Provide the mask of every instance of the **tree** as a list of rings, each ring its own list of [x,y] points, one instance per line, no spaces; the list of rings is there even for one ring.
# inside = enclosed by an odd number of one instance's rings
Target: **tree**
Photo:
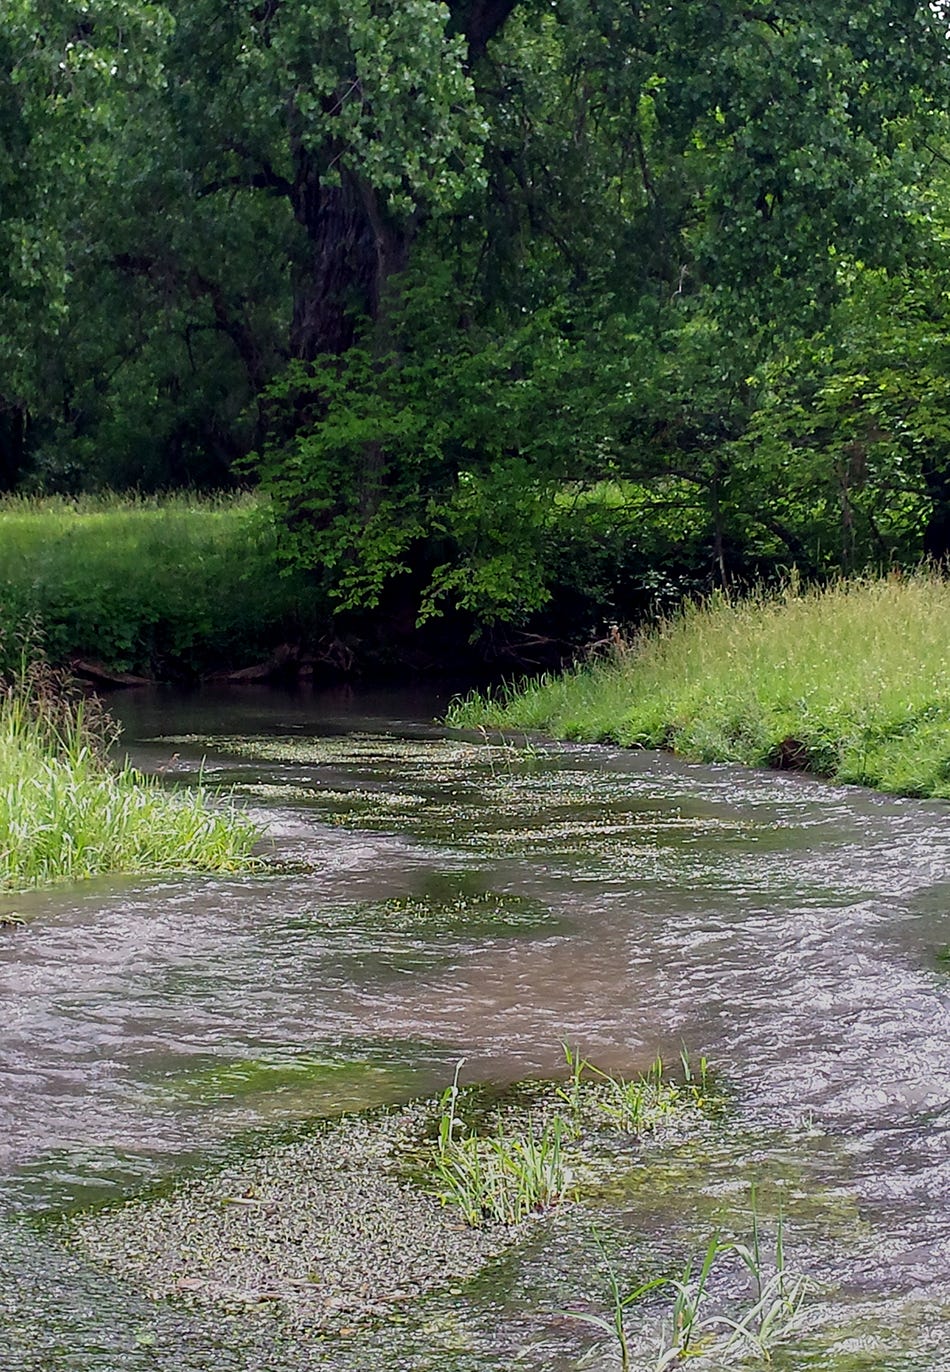
[[[834,529],[836,555],[850,565],[882,548],[912,555],[910,488],[931,502],[930,548],[942,545],[943,467],[923,435],[886,458],[880,439],[860,481],[827,459],[827,438],[874,398],[844,379],[848,348],[869,349],[873,282],[903,283],[890,356],[921,331],[912,301],[938,231],[929,206],[942,153],[947,38],[938,12],[918,0],[873,0],[858,13],[838,0],[630,6],[622,0],[357,0],[196,0],[177,11],[121,0],[74,8],[60,0],[19,0],[0,17],[0,59],[13,82],[0,104],[9,156],[0,169],[8,275],[0,431],[10,468],[29,469],[36,484],[227,482],[240,470],[261,481],[283,526],[286,556],[306,567],[344,613],[393,610],[409,618],[453,610],[485,623],[522,622],[551,600],[580,527],[602,542],[604,526],[574,497],[607,481],[628,492],[639,523],[637,563],[670,562],[688,510],[692,533],[684,568],[725,582],[793,559],[820,570]],[[889,434],[928,374],[923,361],[886,416]],[[796,373],[814,380],[796,400]]]

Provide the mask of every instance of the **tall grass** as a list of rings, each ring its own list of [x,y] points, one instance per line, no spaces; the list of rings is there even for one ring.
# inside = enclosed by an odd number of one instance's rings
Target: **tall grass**
[[[127,766],[115,768],[106,753],[115,736],[114,726],[94,701],[70,694],[64,683],[43,666],[26,669],[13,684],[0,687],[0,887],[19,889],[58,880],[78,880],[109,871],[131,873],[185,870],[229,870],[247,865],[257,832],[245,819],[214,807],[202,791],[172,792]]]
[[[663,747],[700,760],[800,767],[824,776],[912,796],[950,797],[950,583],[937,573],[923,571],[915,575],[842,581],[820,590],[803,591],[793,582],[779,595],[755,594],[739,601],[718,597],[687,606],[680,614],[630,644],[618,639],[613,655],[493,698],[474,696],[454,706],[448,719],[452,725],[536,729],[569,739],[611,742],[626,746]]]
[[[165,677],[186,677],[267,658],[279,643],[313,634],[327,619],[303,576],[283,576],[278,567],[275,532],[265,504],[249,496],[205,497],[185,495],[140,499],[107,495],[76,500],[6,497],[0,500],[0,642],[9,645],[38,636],[48,660],[63,664],[74,658],[98,660],[113,670]]]

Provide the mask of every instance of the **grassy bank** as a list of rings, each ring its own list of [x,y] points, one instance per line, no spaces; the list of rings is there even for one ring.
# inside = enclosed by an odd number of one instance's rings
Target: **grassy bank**
[[[694,605],[656,630],[628,644],[618,643],[614,655],[492,698],[474,696],[454,707],[448,722],[459,727],[483,726],[541,730],[566,739],[612,742],[625,746],[664,747],[699,760],[800,767],[823,776],[911,796],[950,797],[950,583],[935,574],[921,573],[913,576],[842,582],[822,590],[803,592],[792,586],[776,598],[761,595],[734,602],[721,598]]]
[[[264,506],[248,497],[209,498],[181,495],[152,500],[111,497],[30,500],[10,496],[0,500],[0,652],[13,653],[23,637],[38,637],[47,659],[55,663],[88,658],[113,670],[163,678],[198,676],[222,667],[238,667],[266,660],[280,643],[314,637],[314,620],[321,617],[303,577],[281,576],[277,564],[275,536]]]
[[[31,669],[12,686],[0,687],[0,888],[18,889],[58,880],[77,880],[108,872],[132,873],[191,870],[231,870],[247,864],[256,833],[252,826],[238,816],[214,808],[200,791],[172,792],[127,766],[113,767],[106,756],[114,727],[93,703],[70,697],[46,670]]]

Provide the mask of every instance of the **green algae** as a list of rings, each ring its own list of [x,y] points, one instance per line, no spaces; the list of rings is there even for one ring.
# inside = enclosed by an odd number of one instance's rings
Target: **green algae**
[[[765,1221],[777,1222],[779,1217],[821,1233],[823,1239],[861,1250],[872,1233],[851,1193],[816,1183],[816,1175],[846,1164],[846,1152],[840,1140],[802,1130],[761,1132],[726,1126],[668,1141],[662,1150],[616,1176],[603,1195],[646,1226],[677,1232],[686,1227],[699,1239],[713,1230],[740,1233],[746,1225],[753,1198],[756,1211]],[[691,1196],[689,1216],[683,1214],[682,1197]]]
[[[152,1090],[169,1101],[211,1108],[234,1103],[253,1107],[254,1113],[263,1118],[275,1114],[300,1118],[340,1114],[408,1100],[431,1079],[431,1070],[410,1066],[425,1054],[431,1059],[434,1050],[415,1043],[364,1045],[348,1054],[338,1044],[320,1051],[281,1052],[270,1055],[226,1058],[212,1057],[197,1066],[190,1057],[186,1069],[177,1073],[166,1068],[161,1081],[151,1081]]]
[[[679,877],[697,845],[743,843],[754,830],[758,847],[783,849],[787,840],[779,827],[768,829],[747,819],[721,817],[710,811],[686,813],[677,805],[647,794],[635,776],[587,771],[556,750],[543,752],[532,746],[438,738],[398,738],[370,735],[325,738],[180,735],[163,738],[163,745],[199,747],[217,753],[294,769],[292,773],[244,779],[239,771],[228,773],[236,794],[252,799],[293,802],[329,824],[400,834],[469,853],[480,858],[537,857],[568,864],[659,871],[675,862]]]

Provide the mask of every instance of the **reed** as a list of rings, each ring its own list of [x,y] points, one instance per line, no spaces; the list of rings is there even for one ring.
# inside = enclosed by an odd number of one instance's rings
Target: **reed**
[[[127,766],[114,766],[107,755],[117,736],[114,724],[95,702],[74,693],[63,679],[43,666],[24,667],[14,681],[0,688],[0,887],[19,889],[60,880],[74,881],[109,872],[209,871],[232,870],[248,865],[257,830],[235,812],[219,807],[203,789],[171,791]]]
[[[457,1066],[452,1085],[442,1096],[437,1143],[431,1154],[431,1190],[444,1203],[458,1207],[469,1225],[477,1228],[488,1222],[516,1224],[530,1214],[555,1206],[568,1192],[572,1180],[564,1145],[567,1131],[563,1120],[555,1114],[538,1132],[507,1134],[500,1125],[487,1137],[467,1129],[457,1112],[461,1061]]]
[[[778,594],[756,593],[737,601],[721,595],[685,607],[676,617],[628,642],[618,637],[608,656],[492,697],[474,695],[452,707],[448,722],[457,727],[534,729],[570,739],[669,749],[698,760],[796,767],[843,782],[859,783],[902,795],[950,798],[950,581],[931,569],[911,575],[843,580],[821,589],[803,589],[793,580]]]
[[[717,1232],[709,1239],[701,1261],[689,1257],[679,1276],[653,1278],[625,1292],[597,1232],[593,1234],[608,1274],[607,1314],[569,1310],[556,1312],[595,1328],[607,1336],[618,1354],[622,1372],[667,1372],[706,1352],[715,1368],[734,1366],[736,1358],[743,1367],[750,1356],[758,1366],[772,1364],[775,1349],[798,1330],[804,1305],[815,1284],[803,1274],[790,1271],[785,1257],[785,1219],[779,1211],[772,1252],[764,1246],[754,1190],[751,1207],[752,1233],[749,1241],[726,1240]],[[664,1289],[673,1294],[660,1331],[659,1346],[654,1355],[635,1359],[628,1324],[630,1309],[649,1293]],[[711,1284],[715,1272],[725,1264],[734,1269],[737,1261],[750,1282],[751,1291],[734,1299],[734,1314],[708,1313],[712,1301]]]

